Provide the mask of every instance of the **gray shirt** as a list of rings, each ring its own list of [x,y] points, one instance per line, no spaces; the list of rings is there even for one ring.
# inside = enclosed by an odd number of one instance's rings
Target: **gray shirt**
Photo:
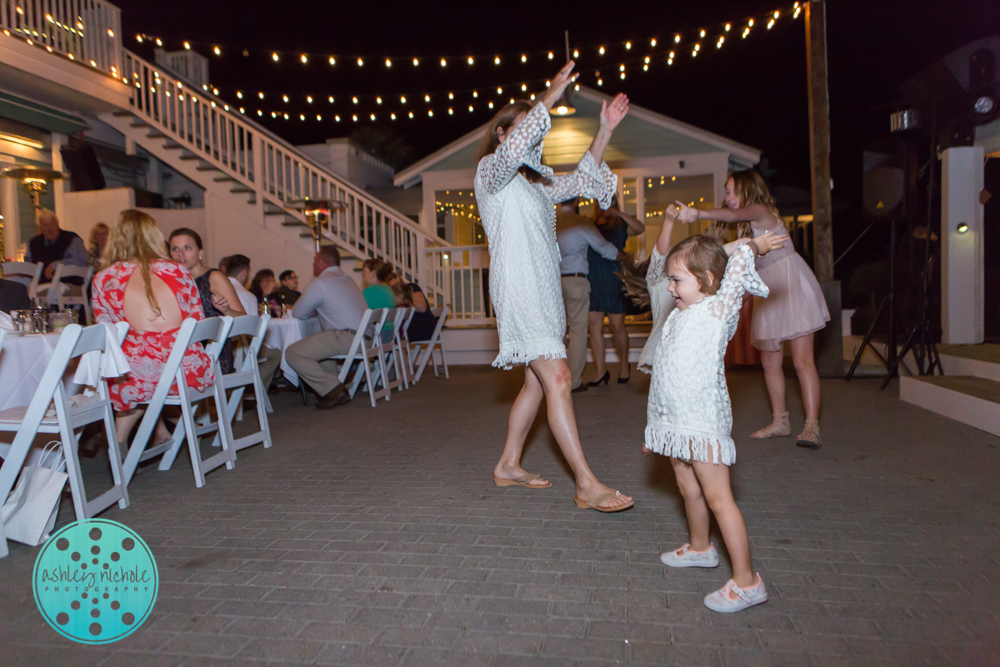
[[[56,260],[52,264],[64,263],[69,265],[85,267],[90,264],[90,255],[84,244],[83,240],[77,234],[66,250],[64,256],[61,260]],[[25,254],[25,262],[30,263],[35,263],[31,256],[30,247]]]
[[[300,319],[307,319],[315,313],[319,319],[323,330],[357,330],[368,306],[360,289],[351,277],[344,273],[340,267],[329,267],[310,283],[293,308],[293,317]]]
[[[609,260],[614,261],[618,254],[618,249],[604,238],[590,219],[571,212],[564,212],[560,211],[557,216],[557,240],[561,257],[560,266],[560,274],[589,273],[587,254],[588,247],[593,248],[596,253]]]

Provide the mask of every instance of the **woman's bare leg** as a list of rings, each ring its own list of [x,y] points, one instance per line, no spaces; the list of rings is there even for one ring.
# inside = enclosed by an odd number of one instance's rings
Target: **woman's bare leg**
[[[691,464],[676,458],[670,458],[675,473],[675,477],[685,503],[685,511],[689,526],[690,543],[692,550],[700,552],[707,551],[711,546],[709,539],[709,508],[707,504],[700,484]]]
[[[820,382],[814,359],[814,334],[809,334],[790,341],[794,365],[799,379],[806,416],[806,420],[818,420],[820,408]]]
[[[516,479],[526,474],[520,464],[521,457],[528,433],[536,417],[544,393],[541,382],[530,366],[525,366],[525,375],[524,384],[513,405],[508,419],[508,432],[502,456],[494,471],[494,476],[501,479]],[[548,482],[541,478],[531,481],[532,485],[545,486]]]
[[[778,428],[778,417],[787,412],[786,402],[785,381],[782,367],[783,361],[783,348],[776,351],[760,350],[762,365],[764,369],[765,381],[771,404],[773,417],[772,424],[754,433],[754,437],[760,437],[759,434],[773,427]]]
[[[589,324],[590,346],[595,366],[595,381],[603,376],[606,370],[605,363],[604,318],[604,312],[589,312]]]
[[[131,410],[125,411],[117,411],[115,420],[117,437],[120,444],[126,444],[133,428],[138,421],[145,413],[145,408],[136,407]],[[157,422],[155,430],[155,437],[159,443],[165,442],[171,438],[171,433],[167,430],[162,417]]]
[[[608,317],[612,331],[613,339],[620,362],[619,377],[625,379],[630,377],[629,348],[630,348],[628,332],[625,327],[625,313],[620,314],[609,314]]]
[[[589,467],[584,456],[579,437],[571,395],[571,373],[565,359],[546,360],[541,358],[530,362],[529,366],[540,381],[546,398],[549,425],[558,443],[574,474],[576,481],[576,496],[585,502],[611,490],[598,481]],[[608,508],[626,505],[632,500],[630,496],[619,495],[600,503],[601,507]]]
[[[733,498],[730,482],[730,475],[728,466],[693,461],[692,465],[708,505],[716,519],[723,537],[733,568],[733,579],[740,588],[749,588],[755,586],[756,578],[752,569],[751,557],[748,534],[743,517]]]

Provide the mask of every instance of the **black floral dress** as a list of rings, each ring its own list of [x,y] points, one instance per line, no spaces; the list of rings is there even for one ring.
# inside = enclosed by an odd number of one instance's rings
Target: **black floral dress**
[[[218,310],[215,306],[212,300],[212,293],[210,283],[210,275],[218,269],[212,269],[195,279],[204,312],[206,318],[213,317],[220,317],[225,314]],[[219,356],[219,362],[223,374],[229,374],[235,371],[235,364],[234,355],[230,341],[227,340],[222,349]]]

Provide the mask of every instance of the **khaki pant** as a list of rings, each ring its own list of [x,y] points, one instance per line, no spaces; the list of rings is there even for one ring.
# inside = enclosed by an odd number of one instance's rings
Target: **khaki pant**
[[[307,337],[288,347],[285,351],[285,359],[303,381],[307,382],[321,397],[327,395],[340,384],[336,371],[338,364],[330,360],[331,356],[348,354],[355,335],[354,332],[339,330],[325,330]]]
[[[267,392],[278,368],[282,357],[281,350],[275,349],[262,345],[260,351],[258,358],[258,365],[264,391]]]
[[[569,343],[567,353],[567,362],[572,374],[572,385],[574,389],[581,385],[581,377],[586,361],[590,298],[590,284],[588,278],[575,276],[566,276],[561,278],[562,293],[566,312],[566,316],[569,332]]]

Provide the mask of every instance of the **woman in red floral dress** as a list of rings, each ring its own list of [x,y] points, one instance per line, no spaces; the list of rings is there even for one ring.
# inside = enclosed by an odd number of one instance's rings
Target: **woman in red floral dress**
[[[116,415],[118,442],[126,444],[129,433],[143,412],[137,405],[151,399],[174,344],[179,327],[185,318],[204,319],[199,293],[190,272],[168,258],[166,243],[153,218],[145,213],[132,209],[123,212],[119,223],[113,230],[104,255],[104,268],[93,280],[93,304],[96,320],[112,324],[124,320],[131,326],[122,347],[131,367],[130,373],[113,381],[109,388]],[[183,358],[182,365],[188,387],[202,392],[214,379],[213,366],[201,343],[190,345]],[[157,440],[164,441],[169,435],[161,420],[157,426]],[[177,393],[176,383],[170,393]]]

